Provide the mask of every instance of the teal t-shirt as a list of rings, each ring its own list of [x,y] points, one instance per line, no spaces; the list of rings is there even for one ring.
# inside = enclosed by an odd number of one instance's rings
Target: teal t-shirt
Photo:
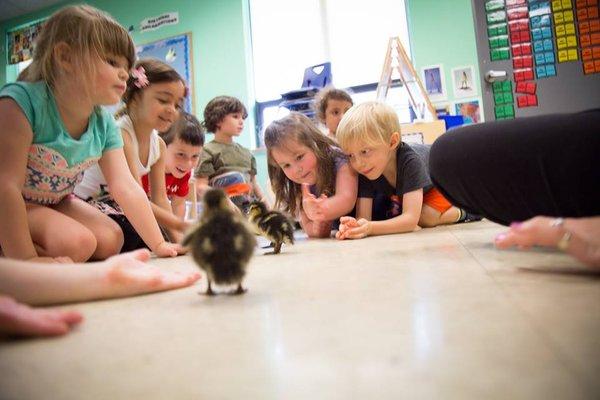
[[[122,147],[124,142],[112,116],[101,107],[97,107],[90,116],[87,129],[79,139],[72,138],[66,130],[59,114],[53,93],[45,81],[9,83],[0,89],[0,98],[9,97],[19,105],[31,126],[33,134],[33,140],[28,152],[28,159],[25,183],[22,191],[25,200],[40,204],[55,204],[72,192],[76,184],[82,179],[83,171],[96,162],[105,151]],[[12,134],[9,132],[0,130],[0,134]]]

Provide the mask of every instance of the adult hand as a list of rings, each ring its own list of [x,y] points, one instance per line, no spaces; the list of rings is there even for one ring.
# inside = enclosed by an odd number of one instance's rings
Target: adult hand
[[[573,219],[569,219],[569,226],[567,230],[562,224],[556,224],[556,218],[538,216],[524,222],[511,224],[509,231],[499,234],[495,239],[495,246],[503,250],[516,245],[519,249],[528,249],[533,246],[557,247],[561,240],[568,239],[562,244],[565,246],[564,250],[586,265],[593,267],[600,267],[600,240],[596,234],[600,231],[600,218],[596,217]]]
[[[68,311],[52,309],[38,309],[32,308],[24,304],[18,303],[10,297],[6,296],[0,296],[0,335],[37,336],[53,336],[66,334],[74,326],[82,321],[83,317],[78,311]]]
[[[560,227],[552,226],[553,218],[545,217],[535,217],[524,222],[515,222],[510,225],[510,230],[504,233],[499,234],[495,239],[495,243],[498,248],[504,249],[515,246],[521,249],[528,249],[533,246],[555,247],[566,231]]]

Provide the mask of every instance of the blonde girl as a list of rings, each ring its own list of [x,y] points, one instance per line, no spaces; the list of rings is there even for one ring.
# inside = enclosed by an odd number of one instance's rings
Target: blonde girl
[[[157,59],[141,59],[136,62],[122,99],[125,107],[117,113],[117,125],[121,130],[124,146],[124,151],[131,175],[142,188],[142,176],[148,175],[152,211],[159,224],[167,229],[168,235],[173,241],[178,241],[187,227],[184,221],[173,214],[166,192],[165,177],[165,162],[166,144],[157,134],[168,130],[179,117],[179,112],[186,92],[183,79],[173,68]],[[139,234],[112,196],[112,190],[107,185],[101,170],[96,166],[87,170],[82,181],[75,189],[76,195],[94,205],[118,223],[124,233],[124,243],[121,252],[129,251],[147,246],[141,234]]]
[[[112,116],[99,106],[117,103],[124,92],[135,55],[134,45],[126,30],[105,13],[88,6],[70,6],[59,11],[50,17],[39,35],[32,63],[19,77],[19,81],[5,85],[0,91],[0,219],[0,245],[6,257],[43,261],[85,261],[89,259],[104,259],[118,252],[123,242],[122,234],[117,224],[94,208],[71,195],[86,168],[98,162],[115,198],[155,253],[160,256],[175,256],[180,248],[164,241],[143,191],[129,174],[121,137]]]
[[[355,205],[357,193],[357,175],[349,166],[346,158],[334,141],[322,134],[309,118],[299,113],[292,113],[286,117],[270,124],[265,131],[265,144],[267,148],[269,175],[276,198],[276,207],[281,208],[295,216],[299,216],[302,227],[309,237],[329,237],[331,233],[332,223],[340,217],[349,214]]]

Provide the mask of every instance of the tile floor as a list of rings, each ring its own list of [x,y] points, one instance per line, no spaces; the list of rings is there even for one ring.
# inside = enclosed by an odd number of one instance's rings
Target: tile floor
[[[196,286],[176,291],[72,306],[83,312],[87,320],[73,333],[63,338],[0,343],[0,399],[509,399],[600,399],[600,275],[594,275],[565,255],[547,251],[495,251],[491,239],[504,228],[485,222],[427,229],[416,233],[370,238],[361,241],[303,240],[276,256],[255,255],[246,284],[250,291],[242,296],[205,297],[198,294],[206,283],[201,280]],[[186,270],[194,267],[188,256],[167,260],[151,260],[165,269]]]

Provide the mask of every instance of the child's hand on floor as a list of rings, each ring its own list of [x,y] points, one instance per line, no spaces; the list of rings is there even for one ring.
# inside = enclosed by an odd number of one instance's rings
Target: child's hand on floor
[[[371,231],[371,222],[363,218],[357,220],[352,217],[345,216],[340,218],[340,224],[338,232],[336,234],[336,238],[340,240],[349,239],[358,239],[363,238],[369,235]]]
[[[146,249],[139,250],[111,257],[104,262],[109,268],[107,274],[107,280],[110,287],[103,297],[120,297],[173,289],[189,286],[200,278],[200,274],[196,271],[187,273],[165,271],[155,266],[145,263],[150,259],[150,254]]]
[[[178,243],[171,243],[164,241],[157,245],[155,249],[152,249],[155,254],[160,258],[167,257],[175,257],[184,254],[188,251]]]
[[[10,297],[6,296],[0,296],[0,335],[39,336],[53,336],[66,334],[72,327],[82,321],[83,317],[79,312],[50,309],[36,309],[24,304],[18,303]]]
[[[327,207],[325,200],[327,200],[327,196],[323,194],[318,198],[310,192],[309,185],[307,184],[302,184],[302,206],[304,211],[309,219],[313,221],[326,221],[325,215]]]

